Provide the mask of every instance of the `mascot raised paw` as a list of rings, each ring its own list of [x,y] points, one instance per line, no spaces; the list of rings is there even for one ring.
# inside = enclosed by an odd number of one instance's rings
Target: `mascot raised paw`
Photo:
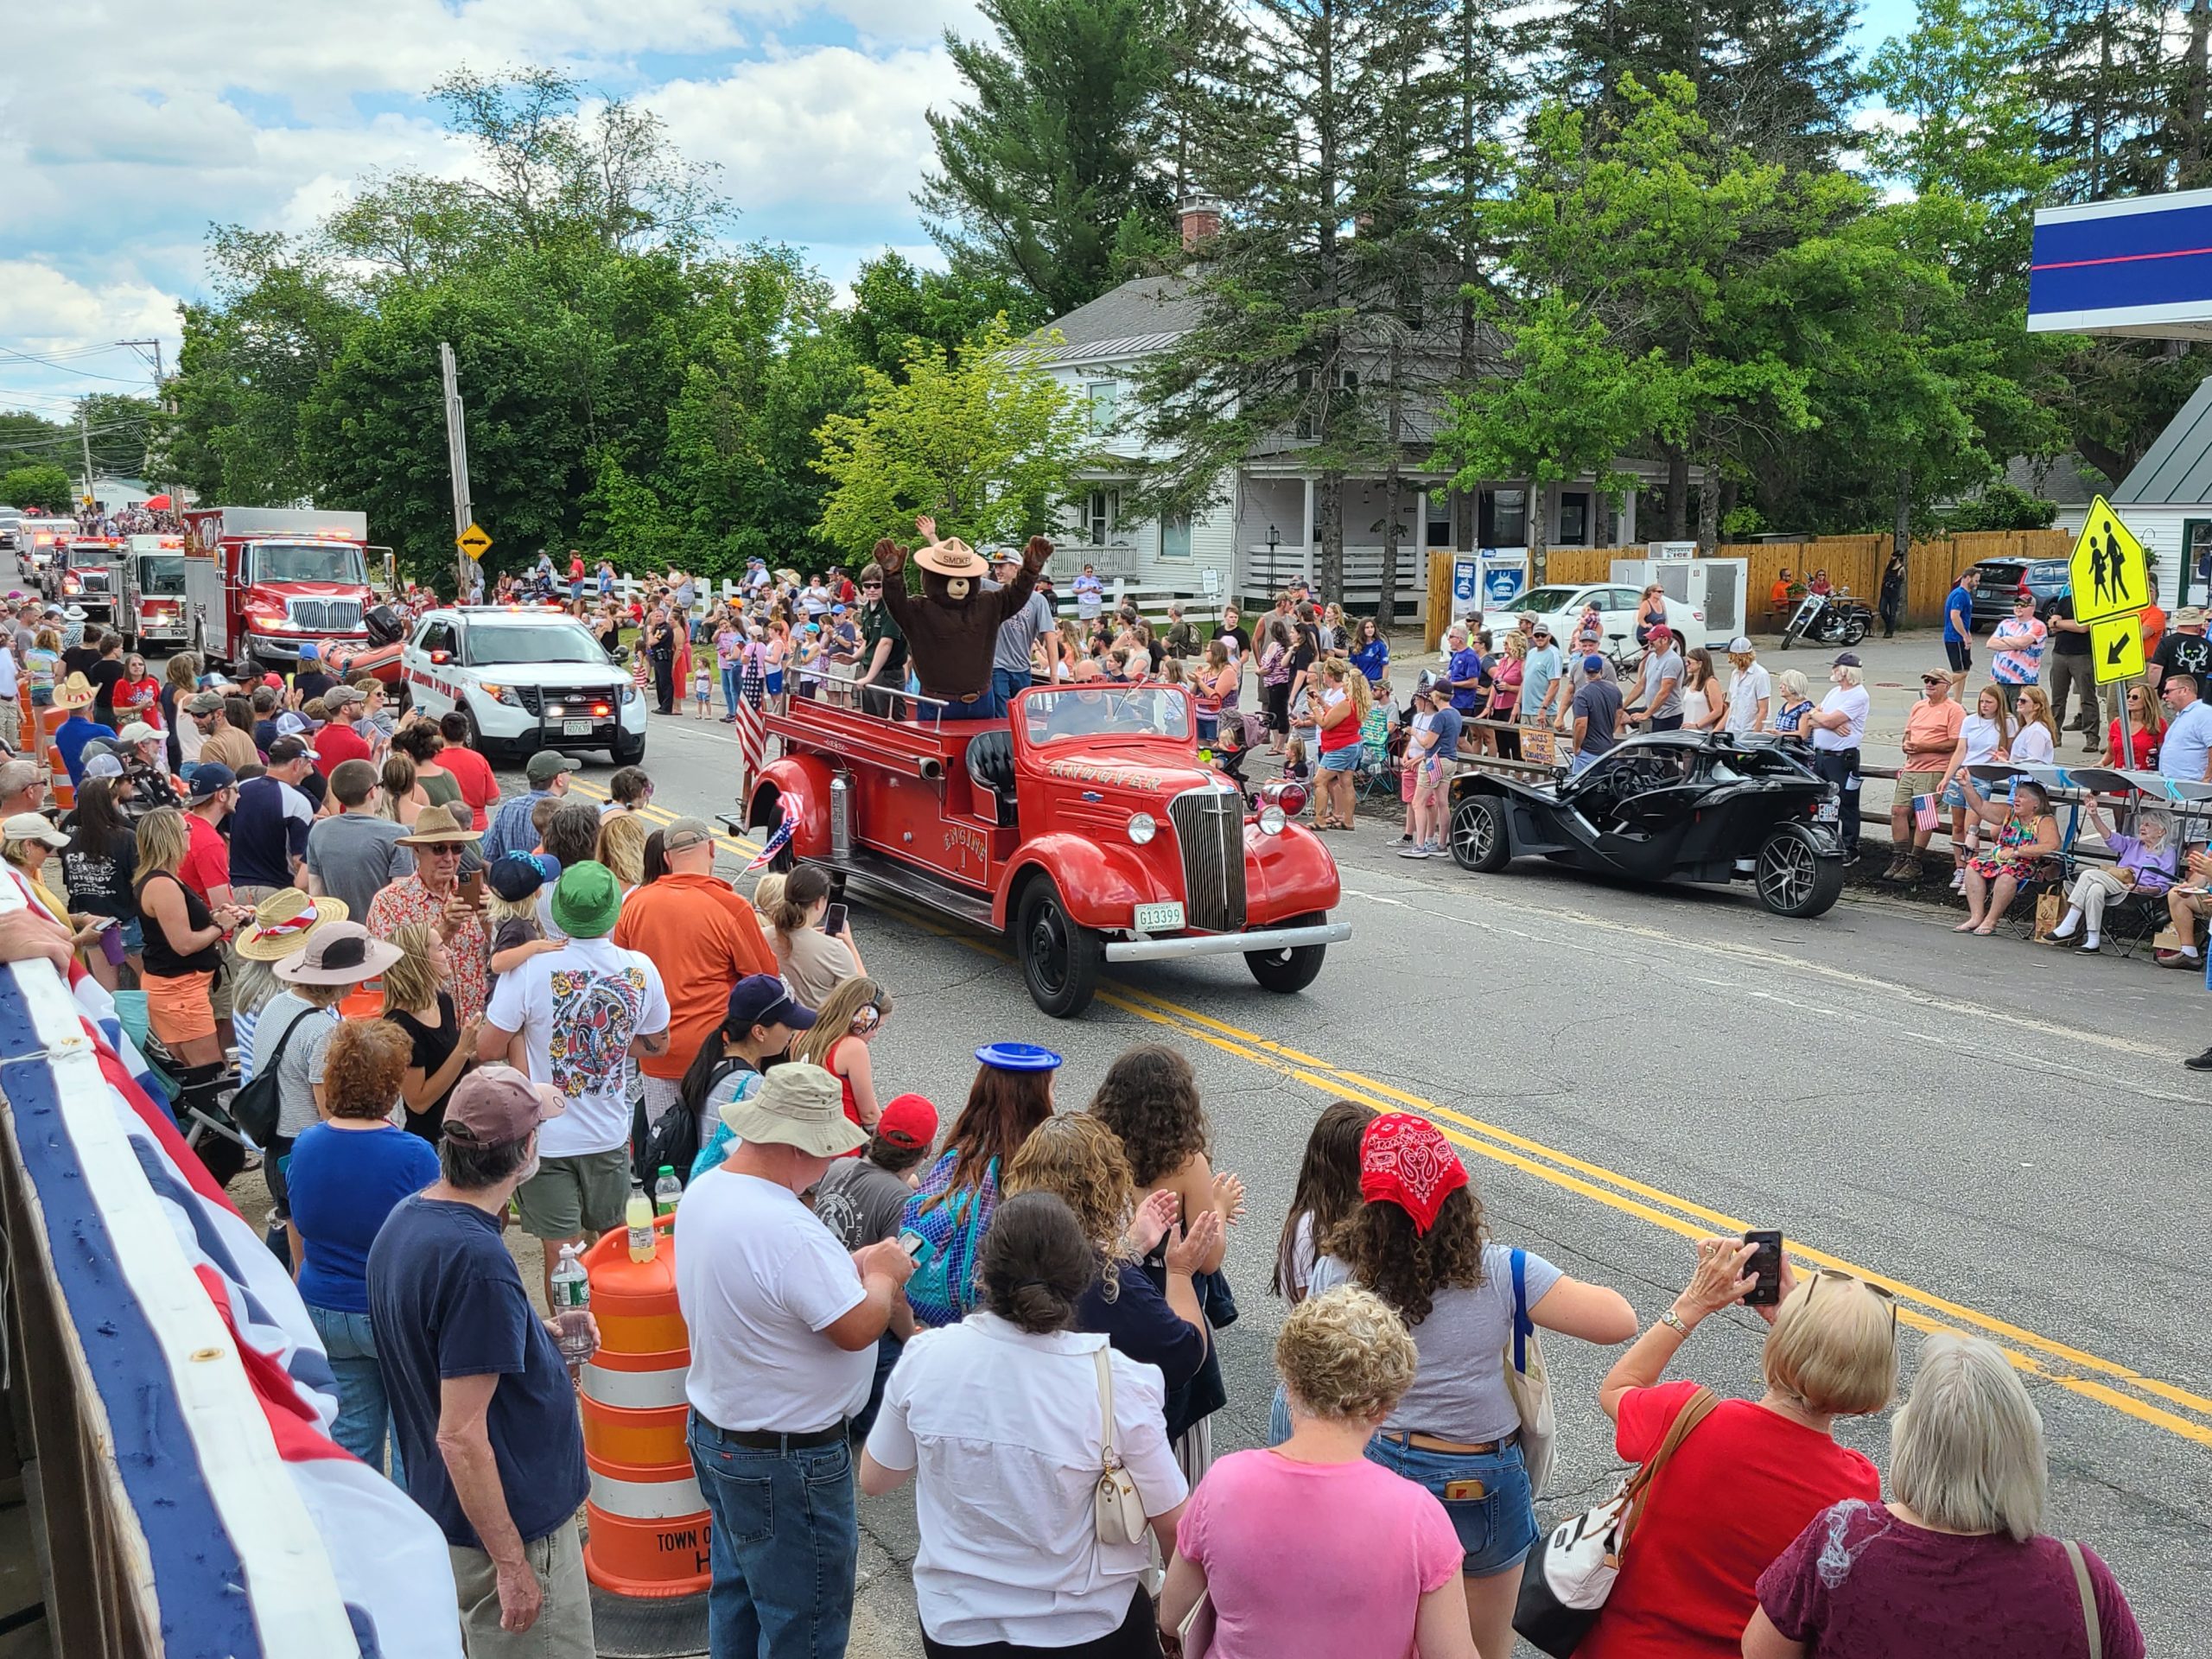
[[[920,714],[925,721],[940,714],[944,720],[989,720],[999,713],[989,690],[998,628],[1027,602],[1052,550],[1046,537],[1032,537],[1023,553],[1020,569],[1013,582],[988,590],[981,586],[988,567],[976,551],[958,537],[938,538],[933,520],[925,516],[916,520],[924,542],[911,556],[920,574],[921,594],[909,594],[902,575],[908,552],[888,541],[878,543],[874,558],[887,575],[883,601],[906,636],[915,678],[924,696],[944,705],[925,704]]]

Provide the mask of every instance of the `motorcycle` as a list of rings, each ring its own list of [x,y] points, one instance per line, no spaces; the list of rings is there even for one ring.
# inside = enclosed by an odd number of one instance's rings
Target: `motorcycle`
[[[1798,638],[1819,645],[1855,645],[1866,637],[1876,619],[1872,607],[1846,593],[1822,594],[1808,593],[1802,600],[1783,631],[1779,649],[1786,651]]]

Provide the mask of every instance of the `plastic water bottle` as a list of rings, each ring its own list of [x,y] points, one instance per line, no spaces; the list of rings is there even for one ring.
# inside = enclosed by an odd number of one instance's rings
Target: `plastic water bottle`
[[[633,1183],[626,1205],[625,1217],[630,1259],[636,1263],[651,1262],[655,1255],[654,1207],[640,1184]]]
[[[659,1167],[653,1196],[654,1212],[657,1216],[672,1214],[677,1209],[684,1191],[671,1166],[663,1166]]]
[[[591,1328],[589,1281],[575,1244],[565,1244],[551,1281],[555,1319],[560,1331],[558,1345],[563,1359],[572,1367],[589,1359],[596,1348]]]

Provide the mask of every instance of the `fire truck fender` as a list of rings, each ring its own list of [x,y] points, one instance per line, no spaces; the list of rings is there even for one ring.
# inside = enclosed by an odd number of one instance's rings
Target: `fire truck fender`
[[[1159,893],[1134,849],[1122,849],[1073,834],[1052,833],[1026,841],[994,898],[994,924],[1002,929],[1011,925],[1023,886],[1033,880],[1049,879],[1060,895],[1071,919],[1090,929],[1128,930],[1137,904],[1181,895]]]
[[[779,759],[765,766],[749,785],[745,824],[764,838],[781,823],[786,800],[797,806],[799,821],[789,849],[792,858],[825,859],[830,848],[830,788],[831,768],[823,759],[804,753]]]

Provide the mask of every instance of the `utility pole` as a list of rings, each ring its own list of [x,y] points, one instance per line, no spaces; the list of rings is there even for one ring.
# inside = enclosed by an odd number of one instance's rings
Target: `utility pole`
[[[116,344],[143,352],[150,347],[154,373],[154,402],[167,413],[175,413],[173,402],[164,396],[165,372],[162,341],[157,338],[120,340]],[[183,505],[178,496],[178,486],[173,482],[147,477],[144,480],[148,485],[166,484],[171,500],[171,510],[181,514]],[[154,451],[149,423],[142,464],[142,472],[151,473]]]
[[[465,602],[471,587],[471,559],[457,544],[459,537],[473,522],[465,429],[465,411],[458,387],[455,359],[449,344],[442,341],[439,346],[453,494],[457,585],[455,603]]]
[[[93,505],[93,477],[92,459],[89,443],[89,431],[81,402],[79,408],[80,435],[84,468],[84,484],[81,505],[87,509]]]

